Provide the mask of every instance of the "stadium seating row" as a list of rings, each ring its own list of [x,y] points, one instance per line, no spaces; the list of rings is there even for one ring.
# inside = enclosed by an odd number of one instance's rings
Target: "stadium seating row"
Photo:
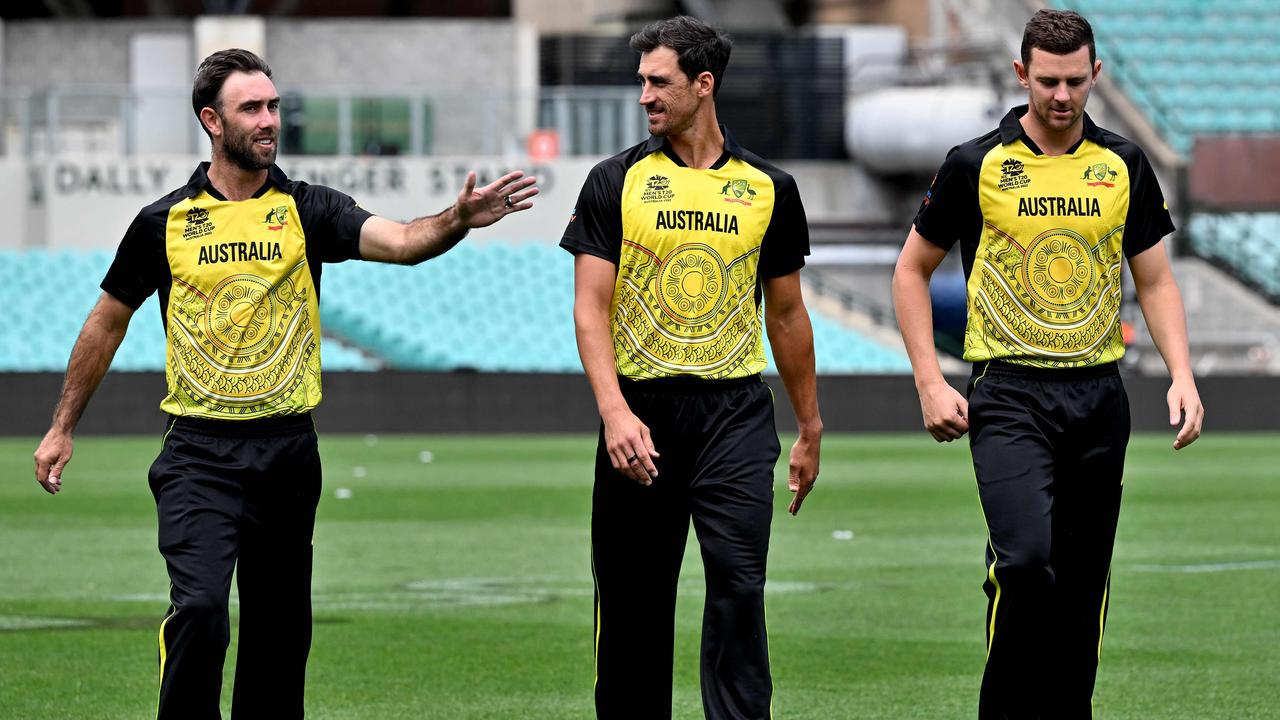
[[[0,371],[63,371],[81,326],[100,294],[98,286],[113,257],[111,251],[24,251],[2,250],[0,254],[0,305],[8,312],[8,321],[0,326]],[[166,351],[157,298],[153,295],[137,312],[111,366],[116,371],[162,371]],[[337,339],[327,338],[322,349],[324,367],[336,370],[375,370],[379,363]]]
[[[1113,0],[1075,0],[1069,4],[1078,11],[1089,15],[1105,12],[1116,16],[1133,17],[1139,16],[1161,18],[1183,16],[1206,18],[1232,17],[1239,15],[1277,14],[1280,10],[1273,0],[1143,0],[1136,2],[1117,2]]]
[[[1095,28],[1099,53],[1113,78],[1148,116],[1174,149],[1184,154],[1189,153],[1197,135],[1280,132],[1280,16],[1280,4],[1271,0],[1145,0],[1141,2],[1115,2],[1111,0],[1064,0],[1056,4],[1085,13]]]
[[[384,367],[411,369],[534,372],[580,372],[572,321],[573,285],[570,255],[553,246],[496,244],[464,245],[427,264],[413,268],[354,262],[326,267],[323,286],[322,320],[326,335],[322,350],[324,367],[329,370],[372,370]],[[109,251],[0,251],[0,301],[9,313],[9,322],[0,327],[0,371],[62,371],[81,325],[99,294],[97,285],[112,260]],[[907,372],[910,366],[902,352],[879,344],[829,318],[812,313],[820,373]],[[116,371],[163,370],[165,343],[155,296],[139,310],[111,367]]]
[[[392,366],[421,369],[468,368],[483,371],[580,372],[572,319],[573,286],[570,256],[555,246],[532,244],[509,245],[498,243],[487,245],[464,245],[421,267],[408,269],[365,263],[346,263],[327,270],[322,315],[326,328],[357,344],[377,350]],[[911,368],[901,351],[885,347],[817,313],[812,313],[819,373],[906,372]]]
[[[1200,255],[1227,266],[1235,275],[1250,283],[1275,300],[1280,301],[1280,212],[1254,213],[1237,212],[1224,214],[1196,213],[1191,216],[1190,229],[1192,248]]]

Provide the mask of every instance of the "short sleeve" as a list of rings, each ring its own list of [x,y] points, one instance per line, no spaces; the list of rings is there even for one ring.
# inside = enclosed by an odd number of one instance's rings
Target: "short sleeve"
[[[165,244],[165,229],[170,205],[147,207],[136,216],[120,242],[114,259],[100,285],[101,289],[136,311],[152,294],[171,282]]]
[[[583,253],[593,255],[617,264],[620,260],[622,234],[621,197],[625,172],[621,163],[614,159],[609,159],[598,164],[591,170],[580,192],[578,199],[559,246],[576,255]]]
[[[331,263],[360,258],[359,249],[359,239],[362,226],[373,214],[362,208],[348,195],[328,187],[300,183],[295,195],[306,239],[308,259]]]
[[[1144,153],[1135,146],[1132,160],[1128,160],[1130,197],[1123,238],[1123,250],[1126,257],[1132,257],[1150,248],[1175,229],[1156,176]]]
[[[787,175],[780,178],[775,178],[776,196],[773,214],[761,244],[760,258],[757,273],[763,279],[785,276],[800,269],[805,265],[805,258],[810,252],[810,242],[806,214],[794,179]]]
[[[915,228],[920,235],[933,244],[944,249],[949,249],[962,237],[978,232],[981,220],[977,189],[978,167],[968,157],[960,145],[950,151],[933,180],[923,199],[914,221]]]

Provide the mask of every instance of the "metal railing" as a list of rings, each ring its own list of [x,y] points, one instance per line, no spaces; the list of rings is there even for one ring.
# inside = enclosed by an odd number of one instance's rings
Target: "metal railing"
[[[468,93],[372,93],[341,89],[299,91],[282,88],[282,150],[289,155],[503,155],[523,152],[529,131],[552,130],[558,134],[560,155],[609,155],[647,138],[645,117],[634,86],[605,87],[544,87],[535,95]],[[145,154],[204,154],[208,143],[190,109],[188,89],[139,93],[115,86],[44,89],[17,88],[0,92],[0,154],[34,159],[81,153],[126,155]]]

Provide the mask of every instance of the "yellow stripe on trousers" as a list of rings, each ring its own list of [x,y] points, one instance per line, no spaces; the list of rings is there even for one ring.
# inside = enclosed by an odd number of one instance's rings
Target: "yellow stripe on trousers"
[[[1109,565],[1099,616],[1099,631],[1097,648],[1099,663],[1101,654],[1106,615],[1109,599],[1109,589],[1111,570]]]
[[[160,697],[163,687],[164,672],[167,656],[167,649],[165,639],[165,628],[176,612],[176,609],[171,606],[170,611],[161,622],[158,635],[159,651],[159,687],[157,691],[157,708],[156,713],[158,718],[160,703]]]
[[[595,592],[595,631],[593,661],[593,689],[598,685],[598,675],[599,655],[601,631],[600,589],[596,572],[594,553],[594,545],[592,546],[591,558],[593,581]]]
[[[987,650],[986,654],[988,658],[994,641],[997,613],[1002,591],[1001,586],[996,577],[995,570],[997,560],[992,562],[988,569],[988,579],[995,586],[996,590],[995,596],[992,602],[991,615],[987,636]],[[992,545],[992,553],[994,558],[996,552]]]

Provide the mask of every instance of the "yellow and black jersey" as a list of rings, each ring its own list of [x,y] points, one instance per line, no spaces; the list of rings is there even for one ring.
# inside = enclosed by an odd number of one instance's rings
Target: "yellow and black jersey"
[[[290,180],[273,164],[266,183],[250,200],[230,202],[208,182],[208,163],[202,163],[186,185],[143,209],[132,223],[101,286],[103,290],[136,310],[152,292],[159,292],[161,315],[167,338],[166,373],[168,392],[160,407],[171,415],[233,420],[305,413],[321,401],[319,291],[322,263],[358,258],[358,232],[370,215],[349,197],[329,188]]]
[[[616,263],[618,271],[611,307],[611,328],[618,375],[633,379],[691,376],[713,379],[744,377],[760,373],[766,367],[761,330],[761,279],[784,276],[801,268],[809,251],[807,220],[793,177],[737,145],[724,128],[724,152],[710,169],[688,168],[663,138],[654,137],[596,165],[587,178],[560,245],[574,254],[588,253]]]
[[[1121,301],[1121,261],[1152,247],[1174,228],[1153,170],[1139,146],[1094,124],[1085,114],[1082,140],[1065,155],[1045,156],[1023,130],[1020,121],[1028,107],[1013,108],[993,132],[954,148],[942,165],[915,218],[915,228],[927,240],[947,250],[959,240],[967,282],[968,317],[963,356],[969,361],[1001,360],[1041,367],[1084,367],[1116,361],[1125,353],[1118,313]]]

